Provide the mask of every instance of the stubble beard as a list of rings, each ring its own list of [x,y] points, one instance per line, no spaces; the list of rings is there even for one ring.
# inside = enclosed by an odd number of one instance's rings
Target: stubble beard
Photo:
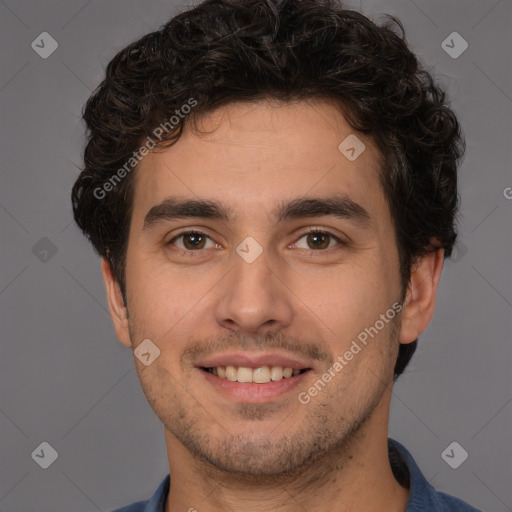
[[[295,480],[309,474],[309,478],[317,479],[328,474],[333,465],[339,467],[347,457],[357,449],[357,444],[364,441],[363,428],[382,399],[390,383],[387,377],[392,374],[397,352],[397,336],[400,326],[399,318],[391,321],[386,338],[377,342],[389,344],[384,350],[382,365],[374,375],[360,378],[359,383],[373,382],[357,403],[353,401],[348,409],[340,410],[339,403],[351,391],[340,386],[329,391],[323,390],[324,396],[317,396],[309,404],[300,406],[309,408],[303,418],[302,425],[297,429],[292,417],[282,420],[294,426],[294,430],[287,434],[276,435],[274,431],[283,429],[279,425],[257,434],[230,434],[224,418],[215,419],[168,371],[160,365],[153,363],[151,377],[142,373],[150,368],[138,370],[142,389],[149,403],[167,430],[191,455],[198,470],[211,477],[227,473],[241,481],[246,480],[253,484],[270,484]],[[241,420],[260,422],[271,416],[279,404],[241,404],[236,411]],[[219,424],[215,430],[222,433],[216,440],[208,434],[213,421]],[[131,337],[135,329],[132,325],[129,332]]]

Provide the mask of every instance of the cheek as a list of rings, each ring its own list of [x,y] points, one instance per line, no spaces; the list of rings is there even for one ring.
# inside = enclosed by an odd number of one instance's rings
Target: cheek
[[[335,361],[340,355],[343,359],[343,369],[335,386],[350,386],[349,381],[360,382],[370,378],[367,385],[371,385],[376,373],[380,375],[389,370],[392,358],[391,350],[396,344],[390,338],[395,312],[393,305],[398,299],[397,290],[393,291],[397,286],[385,269],[376,263],[341,269],[325,278],[322,286],[300,288],[296,295],[308,294],[305,302],[308,307],[303,309],[304,314],[318,327],[317,335],[324,339],[324,342]]]
[[[375,322],[393,303],[396,299],[396,283],[390,277],[393,273],[386,270],[381,262],[368,259],[366,261],[354,262],[349,265],[342,265],[332,268],[321,275],[296,278],[292,287],[297,296],[321,319],[338,334],[345,334],[350,326],[364,326],[370,321]]]
[[[146,338],[151,339],[162,351],[175,353],[186,348],[187,343],[207,317],[205,309],[211,307],[208,302],[209,297],[222,275],[218,271],[202,272],[195,270],[173,269],[168,263],[149,258],[145,261],[140,257],[138,260],[133,259],[127,266],[127,284],[129,292],[129,308],[131,328],[137,343]]]

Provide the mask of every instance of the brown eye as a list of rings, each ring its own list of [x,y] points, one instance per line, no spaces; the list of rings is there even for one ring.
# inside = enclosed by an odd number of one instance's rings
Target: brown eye
[[[317,230],[313,230],[302,235],[296,245],[300,248],[308,250],[316,251],[328,249],[336,245],[342,244],[342,240],[331,233]],[[306,241],[305,246],[298,242],[303,239],[307,240]],[[333,244],[332,242],[336,242]]]
[[[192,250],[196,249],[200,249],[204,247],[205,241],[205,237],[199,234],[194,233],[184,235],[183,240],[185,248]]]
[[[211,241],[210,237],[203,233],[194,231],[190,231],[188,232],[184,232],[177,236],[172,239],[169,243],[171,245],[176,245],[176,247],[183,250],[194,251],[200,250],[206,248],[206,243],[210,240],[214,247],[213,241]],[[181,238],[181,243],[176,243],[180,240]]]
[[[329,239],[329,235],[321,233],[312,233],[307,235],[308,246],[313,249],[324,249],[328,248],[330,240]]]

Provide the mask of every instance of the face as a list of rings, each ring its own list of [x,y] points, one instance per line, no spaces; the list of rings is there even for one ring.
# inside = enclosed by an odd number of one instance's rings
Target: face
[[[202,118],[201,133],[187,129],[174,146],[144,158],[136,172],[133,208],[126,260],[126,275],[128,320],[115,326],[122,342],[135,349],[146,338],[161,351],[158,357],[147,366],[135,357],[139,379],[148,401],[165,426],[167,441],[183,447],[193,456],[224,470],[270,476],[312,461],[339,446],[371,417],[390,387],[399,344],[401,288],[393,223],[378,179],[379,154],[371,139],[351,129],[339,109],[327,102],[274,103],[260,102],[253,104],[229,104]],[[352,134],[366,147],[362,153],[342,151],[337,147]]]

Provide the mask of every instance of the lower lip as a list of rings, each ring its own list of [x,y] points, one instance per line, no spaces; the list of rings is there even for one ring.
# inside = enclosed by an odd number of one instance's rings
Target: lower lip
[[[308,370],[298,375],[276,381],[271,381],[267,383],[241,383],[230,381],[227,379],[219,377],[207,371],[197,368],[203,377],[217,390],[224,395],[242,402],[260,403],[267,402],[284,394],[299,385],[310,370]]]

